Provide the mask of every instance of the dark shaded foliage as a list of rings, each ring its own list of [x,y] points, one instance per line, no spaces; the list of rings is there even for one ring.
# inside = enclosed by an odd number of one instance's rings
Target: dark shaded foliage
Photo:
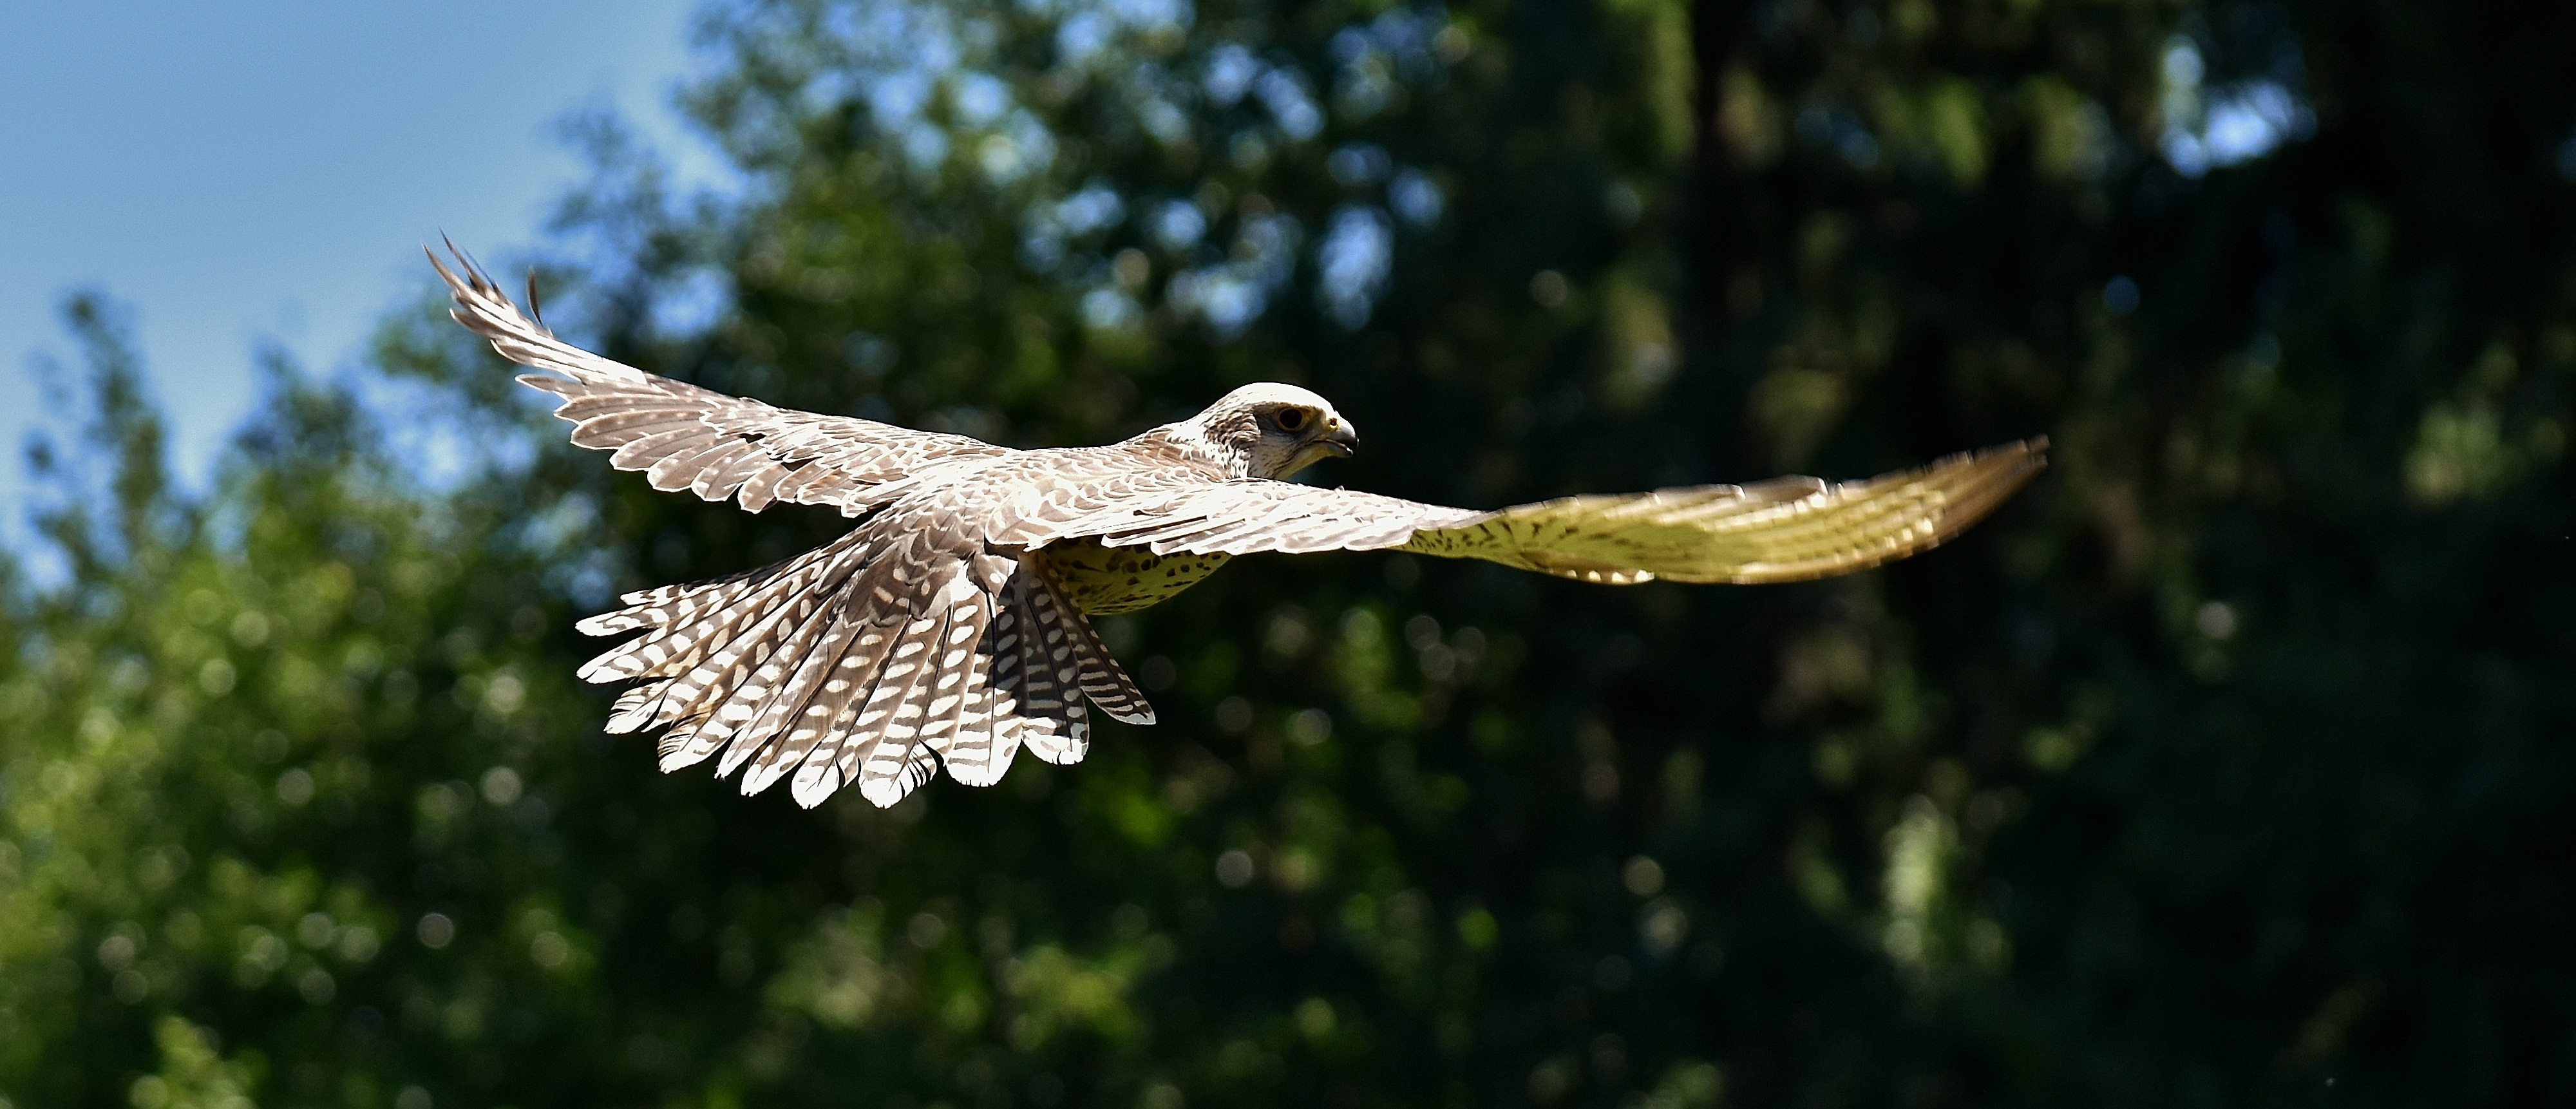
[[[707,42],[723,63],[689,103],[747,176],[741,202],[686,199],[607,126],[588,132],[604,168],[564,217],[592,253],[544,271],[569,328],[643,367],[781,403],[1043,445],[1129,435],[1256,377],[1306,383],[1355,418],[1367,449],[1320,480],[1467,505],[1799,470],[1857,476],[2032,432],[2053,437],[2056,468],[1958,545],[1867,575],[1789,588],[1602,588],[1388,555],[1245,559],[1173,603],[1104,626],[1166,722],[1107,731],[1081,767],[1018,766],[991,791],[938,782],[889,812],[845,796],[814,812],[653,769],[644,745],[596,735],[607,695],[574,686],[572,619],[622,589],[774,561],[845,526],[827,513],[697,505],[561,446],[491,358],[430,312],[390,320],[377,358],[488,443],[549,445],[447,491],[407,479],[353,400],[287,372],[208,504],[173,499],[112,312],[73,312],[94,366],[116,527],[60,516],[73,583],[13,589],[0,716],[0,1092],[25,1104],[550,1104],[1786,1104],[2557,1103],[2576,1095],[2571,905],[2570,384],[2576,384],[2576,81],[2559,59],[2570,17],[2514,7],[2221,3],[1378,5],[853,8],[782,0],[716,9]],[[2270,139],[2227,146],[2225,112],[2270,106]]]

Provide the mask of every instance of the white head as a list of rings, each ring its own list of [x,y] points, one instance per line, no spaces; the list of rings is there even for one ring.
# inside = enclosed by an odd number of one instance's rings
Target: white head
[[[1246,385],[1228,393],[1195,417],[1174,427],[1199,439],[1247,477],[1282,479],[1325,457],[1348,457],[1356,450],[1356,429],[1321,396],[1297,386],[1267,382]]]

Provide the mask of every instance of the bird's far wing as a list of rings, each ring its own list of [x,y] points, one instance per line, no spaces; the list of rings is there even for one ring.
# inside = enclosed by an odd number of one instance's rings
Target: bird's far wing
[[[1158,555],[1394,549],[1444,557],[1477,558],[1572,579],[1625,585],[1659,578],[1687,582],[1759,583],[1804,580],[1867,568],[1933,547],[1985,515],[2044,466],[2045,439],[2034,439],[1863,481],[1835,484],[1800,476],[1743,486],[1711,485],[1633,494],[1579,496],[1488,511],[1442,507],[1360,492],[1261,480],[1215,482],[1094,512],[1060,526],[1059,535],[1093,535],[1109,546],[1146,546]]]
[[[1623,584],[1659,578],[1685,582],[1771,583],[1812,579],[1868,568],[1934,547],[1986,515],[2045,466],[2046,439],[2035,439],[1950,457],[1921,468],[1838,485],[1807,477],[1786,477],[1745,486],[1709,485],[1635,494],[1578,496],[1507,508],[1465,523],[1423,529],[1401,547],[1409,551],[1447,557],[1474,557],[1579,580]]]
[[[838,505],[849,515],[894,493],[915,469],[935,461],[1006,454],[1008,450],[962,436],[924,432],[857,418],[826,416],[779,408],[661,377],[566,344],[521,310],[482,272],[458,252],[454,270],[432,253],[430,259],[453,293],[452,318],[490,342],[503,358],[557,375],[522,374],[520,382],[564,398],[555,415],[575,425],[570,440],[578,446],[615,451],[610,463],[617,469],[645,471],[652,487],[665,491],[689,490],[711,502],[738,496],[742,508],[756,513],[773,501]]]

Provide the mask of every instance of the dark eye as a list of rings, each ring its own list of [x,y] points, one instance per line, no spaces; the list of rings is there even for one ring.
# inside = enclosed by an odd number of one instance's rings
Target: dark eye
[[[1295,433],[1305,427],[1309,419],[1309,414],[1306,410],[1290,408],[1279,411],[1275,417],[1275,421],[1281,430]]]

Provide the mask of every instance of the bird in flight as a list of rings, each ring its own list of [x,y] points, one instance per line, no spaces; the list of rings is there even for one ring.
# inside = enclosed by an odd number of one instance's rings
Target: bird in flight
[[[1808,477],[1560,499],[1493,510],[1452,508],[1284,480],[1315,462],[1354,453],[1357,429],[1320,395],[1289,384],[1245,384],[1195,416],[1107,446],[1020,450],[863,419],[787,410],[648,373],[561,342],[459,253],[454,268],[430,255],[453,295],[452,316],[510,360],[543,371],[517,380],[558,397],[575,445],[610,451],[614,468],[643,471],[652,487],[759,511],[777,502],[830,505],[857,522],[847,534],[808,553],[721,579],[624,594],[624,608],[581,621],[585,634],[630,637],[579,670],[589,682],[640,681],[615,701],[607,732],[655,730],[665,773],[717,757],[719,778],[740,770],[746,796],[786,780],[797,803],[811,808],[845,786],[887,807],[945,767],[951,778],[977,787],[997,782],[1022,747],[1049,763],[1077,763],[1089,748],[1091,707],[1127,723],[1152,724],[1155,713],[1097,636],[1087,617],[1143,609],[1188,588],[1237,554],[1386,550],[1472,559],[1595,583],[1799,581],[1858,570],[1929,549],[1984,516],[2044,466],[2045,439],[2023,441],[1868,480],[1835,484]]]

